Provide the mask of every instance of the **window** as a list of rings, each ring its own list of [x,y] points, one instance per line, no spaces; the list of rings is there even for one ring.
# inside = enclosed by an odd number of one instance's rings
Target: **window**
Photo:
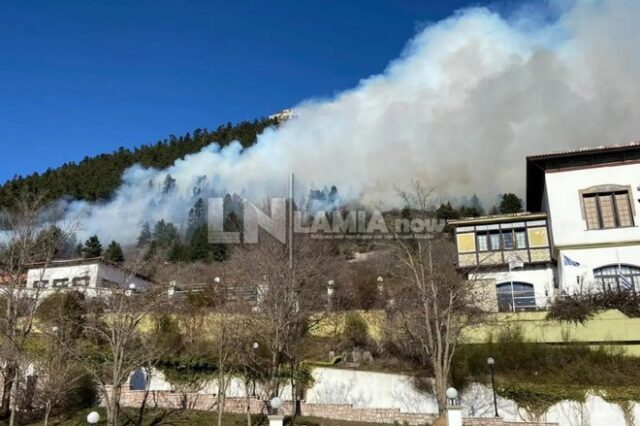
[[[511,232],[505,232],[502,234],[503,238],[503,246],[505,250],[511,250],[514,248],[514,244],[513,233]]]
[[[47,287],[49,283],[49,281],[47,280],[36,280],[38,281],[34,281],[33,286],[34,288],[38,288],[43,289]]]
[[[487,251],[489,250],[488,241],[488,235],[485,233],[479,233],[477,234],[477,238],[478,244],[477,244],[479,252],[480,251]]]
[[[536,306],[534,288],[532,284],[516,281],[512,282],[501,283],[496,286],[498,302],[498,307],[500,311],[530,310],[534,310]]]
[[[635,289],[640,288],[640,267],[632,265],[627,265],[623,264],[619,265],[615,264],[616,265],[609,265],[594,269],[594,278],[605,291],[625,289]]]
[[[630,202],[629,191],[627,189],[618,191],[602,192],[588,192],[582,194],[583,209],[588,229],[605,229],[634,226],[633,217],[632,206]]]
[[[524,229],[504,229],[500,231],[484,232],[477,232],[477,243],[478,251],[494,251],[520,249],[524,249],[527,245],[526,240],[526,233]]]
[[[85,276],[86,277],[77,277],[73,278],[72,282],[72,286],[75,287],[87,287],[89,284],[90,278]]]
[[[520,249],[526,248],[526,232],[523,230],[515,230],[514,233],[515,233],[516,241],[516,246],[519,250]]]
[[[500,239],[500,233],[496,232],[492,232],[490,235],[490,244],[491,250],[500,250],[501,248]]]
[[[54,279],[53,282],[53,287],[56,288],[63,288],[68,287],[69,281],[67,278],[62,278],[64,279]]]

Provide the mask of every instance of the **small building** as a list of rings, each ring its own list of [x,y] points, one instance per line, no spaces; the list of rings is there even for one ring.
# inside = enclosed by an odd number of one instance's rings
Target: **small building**
[[[454,227],[458,253],[458,267],[470,270],[469,279],[486,281],[496,292],[496,305],[499,310],[530,310],[545,307],[556,286],[554,278],[554,264],[551,254],[547,224],[547,215],[543,213],[518,213],[514,214],[493,215],[455,220],[448,222]]]
[[[90,297],[97,297],[103,292],[118,288],[126,290],[133,288],[137,290],[142,290],[154,284],[150,279],[140,274],[128,271],[117,265],[105,260],[101,257],[85,259],[54,260],[45,264],[35,264],[28,267],[26,285],[28,289],[40,289],[46,295],[51,292],[62,289],[73,289],[84,293]]]

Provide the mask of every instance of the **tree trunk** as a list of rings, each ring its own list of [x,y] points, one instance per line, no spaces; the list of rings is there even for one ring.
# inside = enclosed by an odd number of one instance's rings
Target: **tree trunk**
[[[111,396],[108,400],[109,408],[107,411],[107,422],[108,426],[118,426],[119,414],[120,409],[119,404],[121,392],[121,385],[113,385],[112,390]]]
[[[48,422],[52,406],[51,401],[47,401],[46,405],[45,406],[45,413],[43,422],[43,426],[48,426]]]
[[[218,390],[217,401],[217,426],[222,426],[222,422],[224,406],[225,401],[224,398],[225,390],[225,386],[224,371],[222,365],[219,368]]]
[[[251,405],[251,398],[250,385],[251,381],[247,378],[245,380],[246,408],[247,426],[252,426]]]
[[[0,410],[0,420],[5,420],[10,417],[11,405],[11,394],[16,371],[15,367],[12,362],[12,364],[7,365],[6,370],[5,378],[3,386],[2,400]]]
[[[443,369],[439,366],[434,365],[435,387],[436,398],[438,407],[438,411],[440,415],[444,415],[446,411],[446,401],[447,379],[447,375],[443,371]]]
[[[143,422],[144,414],[150,390],[149,391],[150,386],[150,382],[151,374],[149,373],[151,370],[150,368],[147,370],[145,370],[145,387],[143,399],[140,407],[138,415],[137,426],[142,426]]]
[[[291,391],[291,425],[294,426],[295,424],[297,404],[296,392],[295,371],[295,362],[291,361],[291,373],[290,377]]]
[[[15,371],[15,376],[14,383],[11,389],[10,395],[11,401],[10,415],[9,422],[9,426],[14,426],[15,424],[17,411],[18,395],[19,384],[20,372],[17,367]]]

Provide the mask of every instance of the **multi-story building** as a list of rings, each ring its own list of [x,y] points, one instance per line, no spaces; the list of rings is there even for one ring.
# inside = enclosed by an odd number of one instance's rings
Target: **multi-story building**
[[[544,307],[555,295],[618,288],[640,289],[640,142],[624,145],[594,148],[532,156],[527,158],[527,208],[531,213],[477,217],[452,221],[451,225],[455,228],[459,266],[473,268],[472,277],[495,281],[498,304],[501,309],[530,309]]]

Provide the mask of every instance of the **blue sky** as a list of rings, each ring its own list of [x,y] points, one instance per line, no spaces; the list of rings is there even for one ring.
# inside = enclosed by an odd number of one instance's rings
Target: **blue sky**
[[[3,155],[0,182],[18,174],[26,174],[116,149],[154,142],[171,134],[179,135],[197,128],[215,128],[218,124],[265,116],[310,97],[327,96],[356,85],[358,80],[383,70],[421,25],[444,18],[460,7],[479,3],[466,0],[404,0],[162,1],[16,1],[1,1],[0,31],[0,140]]]

